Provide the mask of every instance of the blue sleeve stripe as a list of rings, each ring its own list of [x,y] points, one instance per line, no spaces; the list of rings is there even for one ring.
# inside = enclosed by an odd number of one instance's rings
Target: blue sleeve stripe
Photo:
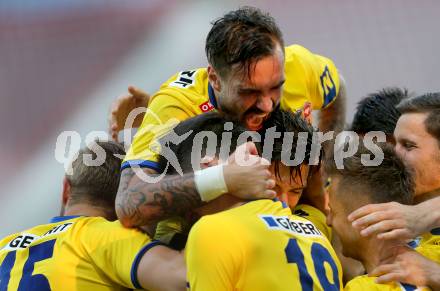
[[[151,242],[142,248],[136,256],[131,268],[131,277],[132,283],[135,287],[137,289],[142,289],[142,287],[139,283],[138,279],[137,274],[138,267],[141,260],[145,253],[152,248],[158,245],[165,245],[164,243],[155,240]]]
[[[129,161],[125,161],[121,166],[121,170],[125,169],[126,168],[130,168],[133,166],[135,166],[143,168],[149,168],[154,170],[158,172],[162,172],[162,170],[160,168],[158,163],[156,162],[145,160],[131,160]]]
[[[417,287],[416,286],[404,283],[400,283],[404,290],[407,291],[413,291],[417,289]]]
[[[73,215],[71,216],[57,216],[52,218],[49,222],[50,223],[56,223],[71,219],[73,219],[81,216],[79,215]]]

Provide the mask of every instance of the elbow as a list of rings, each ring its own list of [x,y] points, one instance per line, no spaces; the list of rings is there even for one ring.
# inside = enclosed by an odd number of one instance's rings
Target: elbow
[[[126,209],[125,211],[124,205],[116,204],[116,214],[118,219],[123,226],[127,228],[134,228],[135,226],[135,225],[131,216],[127,214]]]
[[[132,193],[128,193],[131,191],[125,191],[122,193],[118,193],[118,196],[116,200],[115,207],[116,214],[118,219],[123,226],[129,228],[135,228],[143,226],[148,224],[148,222],[152,220],[154,215],[153,209],[154,208],[139,201],[139,197],[135,197],[136,195]],[[123,199],[118,199],[120,197]]]

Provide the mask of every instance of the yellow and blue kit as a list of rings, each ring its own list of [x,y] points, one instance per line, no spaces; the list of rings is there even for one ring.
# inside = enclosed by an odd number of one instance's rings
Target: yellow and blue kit
[[[263,290],[342,290],[342,271],[340,263],[329,241],[313,223],[299,216],[293,215],[291,210],[282,202],[269,200],[259,200],[246,203],[241,206],[214,214],[202,217],[193,227],[190,232],[186,249],[188,290],[250,290],[254,291]]]
[[[366,275],[355,278],[348,282],[344,290],[348,291],[367,290],[401,291],[426,290],[430,290],[429,288],[423,287],[418,287],[413,285],[396,282],[389,283],[385,284],[378,284],[373,281],[377,278],[375,277],[369,277]],[[440,263],[440,228],[436,228],[425,234],[413,241],[409,243],[409,246],[419,253],[431,260]]]
[[[158,242],[152,242],[148,236],[138,230],[124,228],[118,221],[110,222],[101,217],[66,216],[53,218],[49,224],[40,225],[19,233],[11,235],[0,241],[0,290],[94,290],[98,291],[111,290],[141,289],[137,277],[137,270],[141,257]]]
[[[174,75],[160,87],[159,91],[152,96],[149,102],[147,111],[122,165],[122,169],[132,166],[146,167],[161,172],[157,163],[160,147],[156,140],[164,135],[177,123],[184,120],[209,111],[216,110],[217,106],[216,96],[208,81],[208,76],[206,67],[192,70],[182,71]],[[306,102],[310,102],[313,109],[319,110],[328,106],[335,100],[338,94],[340,82],[338,72],[333,62],[327,58],[313,53],[300,45],[292,45],[285,48],[285,82],[280,102],[281,109],[294,111],[302,108]]]

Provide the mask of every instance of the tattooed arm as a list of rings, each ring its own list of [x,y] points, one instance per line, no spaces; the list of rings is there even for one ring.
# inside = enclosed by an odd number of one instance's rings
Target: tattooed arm
[[[116,200],[116,212],[121,223],[127,227],[134,227],[144,225],[150,225],[155,223],[162,219],[175,215],[181,215],[187,211],[200,206],[202,202],[194,182],[194,173],[189,173],[182,176],[178,175],[167,176],[156,183],[147,183],[137,176],[131,168],[127,168],[122,171],[120,183]],[[152,176],[158,175],[154,171],[147,169],[141,169],[146,174]]]
[[[178,175],[171,175],[163,177],[157,183],[148,183],[139,177],[132,168],[127,168],[122,171],[118,193],[116,199],[116,212],[121,223],[127,227],[137,227],[154,224],[159,221],[175,215],[181,215],[202,205],[202,202],[194,181],[194,173],[187,173],[182,176]],[[224,179],[229,193],[242,199],[270,199],[274,198],[276,193],[272,189],[275,185],[275,181],[272,180],[268,162],[263,162],[261,157],[254,156],[255,163],[248,165],[242,165],[235,159],[235,152],[228,158],[228,163],[223,166]],[[239,153],[252,153],[252,147],[256,153],[255,145],[250,143],[246,143],[239,146],[246,149],[245,151],[237,149]],[[136,169],[140,174],[152,176],[158,176],[153,170],[147,169]]]
[[[320,131],[324,132],[331,131],[339,132],[339,131],[343,130],[344,125],[345,121],[346,101],[346,90],[345,81],[343,77],[339,74],[340,81],[339,92],[337,97],[332,104],[330,104],[327,108],[320,110],[319,127]]]

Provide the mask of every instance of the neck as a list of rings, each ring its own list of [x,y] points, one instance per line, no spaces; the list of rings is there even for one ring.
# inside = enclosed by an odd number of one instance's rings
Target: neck
[[[412,204],[418,204],[425,201],[429,200],[436,197],[440,196],[440,188],[439,188],[432,191],[425,193],[420,194],[415,196],[414,199],[414,203]]]
[[[95,217],[102,217],[107,218],[108,214],[104,209],[97,207],[93,207],[88,204],[84,204],[78,203],[79,204],[70,205],[66,205],[65,210],[63,214],[63,216],[75,216],[77,215]]]
[[[402,245],[395,241],[389,240],[380,240],[372,237],[368,241],[365,246],[360,246],[362,249],[360,260],[368,274],[372,271],[384,261],[392,257],[394,253],[397,246]]]

